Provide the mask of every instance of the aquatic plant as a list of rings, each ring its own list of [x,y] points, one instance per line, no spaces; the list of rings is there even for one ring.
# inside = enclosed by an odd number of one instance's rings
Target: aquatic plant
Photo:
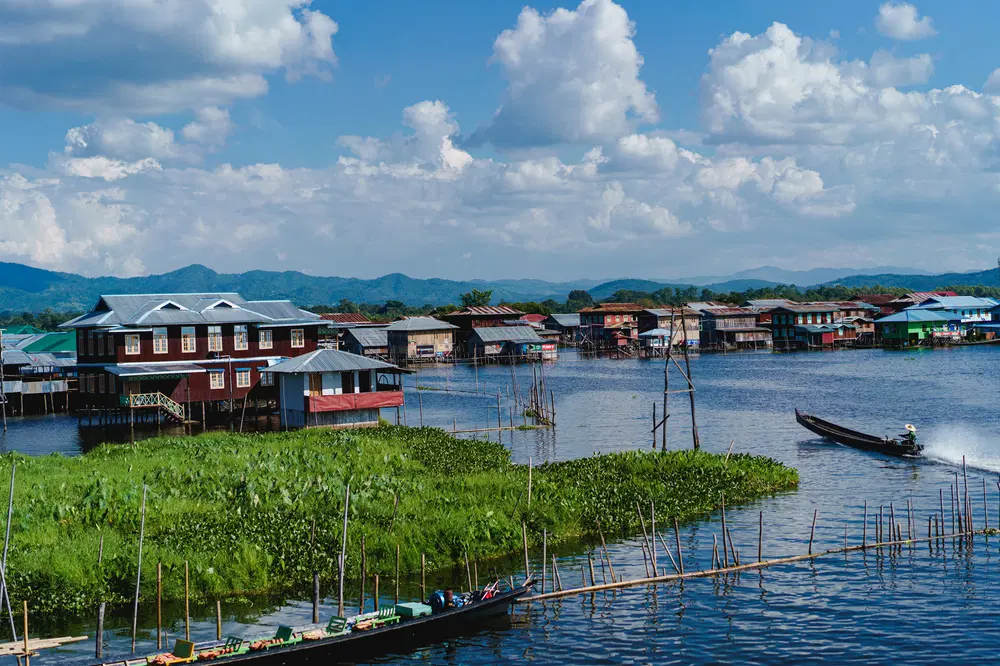
[[[718,506],[722,492],[734,504],[795,486],[798,473],[770,459],[734,454],[726,464],[722,456],[701,452],[633,452],[601,455],[536,467],[532,472],[532,505],[527,506],[527,466],[512,464],[509,451],[497,442],[458,438],[433,428],[382,427],[356,431],[313,430],[287,433],[237,435],[214,433],[188,438],[157,438],[134,446],[105,445],[79,457],[4,455],[0,460],[0,488],[9,477],[10,464],[17,462],[17,482],[8,579],[15,605],[26,597],[37,610],[91,608],[97,599],[126,601],[133,591],[143,483],[149,485],[142,593],[154,594],[156,561],[163,563],[166,598],[182,596],[184,561],[189,561],[192,593],[197,597],[214,598],[284,591],[303,585],[315,569],[328,581],[335,579],[346,484],[351,486],[347,572],[358,575],[361,536],[365,538],[369,572],[392,573],[399,543],[403,571],[418,571],[421,552],[432,569],[450,566],[468,554],[481,558],[513,554],[521,550],[521,521],[527,522],[532,544],[546,528],[552,541],[593,537],[598,518],[606,535],[632,533],[638,526],[634,503],[655,501],[659,517],[694,518]],[[96,565],[103,534],[103,562]],[[315,520],[315,545],[309,543]]]

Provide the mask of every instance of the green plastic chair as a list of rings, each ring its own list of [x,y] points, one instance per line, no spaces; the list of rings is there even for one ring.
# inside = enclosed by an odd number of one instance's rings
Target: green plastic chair
[[[348,622],[346,618],[339,616],[332,616],[330,619],[326,628],[326,633],[329,635],[339,635],[347,633],[347,626]]]

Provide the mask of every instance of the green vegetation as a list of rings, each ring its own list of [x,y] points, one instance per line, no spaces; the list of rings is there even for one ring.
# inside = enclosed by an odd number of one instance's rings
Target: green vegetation
[[[55,312],[49,308],[37,313],[29,312],[15,313],[8,311],[0,312],[0,328],[23,325],[36,327],[45,331],[56,331],[60,324],[78,316],[83,313],[77,311]]]
[[[635,503],[655,500],[660,517],[696,518],[718,506],[721,492],[732,505],[796,486],[797,471],[765,458],[734,454],[726,465],[722,456],[691,451],[669,453],[637,452],[601,455],[534,468],[531,508],[526,507],[527,468],[510,462],[509,452],[498,443],[455,438],[438,429],[379,428],[359,431],[306,431],[260,435],[209,434],[191,438],[146,440],[135,447],[108,444],[80,457],[4,455],[0,465],[17,464],[14,522],[8,578],[15,607],[26,597],[37,610],[91,608],[99,594],[106,601],[126,601],[134,589],[142,484],[148,484],[143,595],[154,595],[156,561],[163,562],[166,598],[181,596],[184,560],[190,561],[192,595],[207,599],[286,591],[308,582],[315,567],[327,581],[335,578],[345,485],[351,483],[348,571],[357,574],[361,536],[365,537],[370,572],[392,574],[396,544],[400,544],[404,571],[418,571],[421,552],[427,554],[430,568],[449,567],[467,552],[480,559],[520,552],[522,519],[527,522],[533,544],[547,528],[551,542],[592,537],[597,518],[608,536],[636,531]],[[97,565],[100,535],[104,536],[102,566]],[[316,526],[316,548],[309,547],[313,521]]]

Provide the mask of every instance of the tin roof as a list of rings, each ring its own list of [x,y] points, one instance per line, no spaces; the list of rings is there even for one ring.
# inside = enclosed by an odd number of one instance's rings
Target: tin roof
[[[358,370],[400,370],[395,365],[367,357],[343,351],[330,349],[319,349],[310,353],[284,361],[268,368],[269,372],[290,374],[295,373],[346,372]]]
[[[3,330],[4,337],[11,335],[25,335],[40,334],[46,332],[32,325],[11,325],[6,327],[0,326],[0,330]]]
[[[389,325],[386,330],[391,331],[404,331],[411,332],[441,330],[450,330],[458,328],[449,323],[427,316],[416,316],[399,320]]]
[[[520,317],[520,320],[528,322],[535,324],[539,324],[545,320],[547,316],[540,314],[525,314]]]
[[[448,317],[459,316],[516,316],[523,315],[525,312],[506,306],[470,306],[452,312],[442,316]]]
[[[893,294],[868,294],[864,295],[860,295],[854,298],[852,302],[858,302],[870,304],[874,306],[878,306],[887,304],[895,300],[897,296]]]
[[[388,347],[388,338],[386,329],[377,327],[358,327],[349,329],[344,333],[345,337],[352,337],[361,347],[368,348],[383,348]]]
[[[667,308],[656,308],[646,309],[645,312],[653,315],[659,318],[661,317],[668,318],[672,316],[678,317],[682,316],[689,317],[698,317],[702,316],[702,312],[688,307],[681,307],[671,308]]]
[[[642,312],[645,308],[635,303],[599,303],[599,304],[581,309],[579,313],[595,313],[618,312]]]
[[[724,307],[722,308],[736,307],[732,304],[712,301],[703,301],[701,302],[690,302],[685,305],[690,308],[699,311],[703,311],[710,308]]]
[[[897,313],[876,320],[875,324],[892,323],[919,322],[932,322],[953,321],[960,320],[961,317],[946,311],[939,311],[917,308],[908,308]]]
[[[133,364],[105,366],[106,371],[120,377],[132,377],[194,374],[208,372],[205,368],[194,364],[186,363],[175,363],[171,364]]]
[[[790,302],[772,309],[775,310],[783,310],[795,313],[835,312],[839,311],[840,307],[835,304],[822,302],[804,303],[799,303]]]
[[[482,327],[473,329],[472,335],[484,342],[530,342],[542,341],[542,338],[535,332],[534,328],[527,326],[496,326],[494,327]]]
[[[319,316],[324,320],[337,323],[354,324],[364,324],[371,323],[370,319],[364,315],[359,313],[324,313]]]
[[[551,314],[546,321],[552,320],[551,321],[564,328],[570,328],[579,327],[581,324],[579,313],[570,313],[566,314]]]
[[[789,299],[754,299],[746,301],[743,305],[743,307],[748,307],[755,310],[766,310],[790,303]]]
[[[71,331],[47,333],[37,336],[27,344],[22,346],[23,350],[29,353],[40,353],[44,352],[57,353],[61,353],[76,352],[76,343],[75,334]]]
[[[732,307],[711,307],[701,311],[703,316],[710,317],[743,316],[749,316],[756,317],[756,312],[748,308]]]
[[[997,300],[990,298],[984,298],[969,296],[956,296],[952,297],[936,296],[921,302],[915,307],[925,309],[941,309],[984,308],[989,309],[998,305]]]
[[[95,326],[108,327],[147,327],[157,325],[187,325],[233,323],[257,323],[261,324],[292,323],[305,325],[322,323],[316,314],[301,310],[289,301],[246,301],[236,293],[190,293],[186,294],[157,294],[111,295],[101,296],[93,310],[61,325],[67,328],[78,328]]]

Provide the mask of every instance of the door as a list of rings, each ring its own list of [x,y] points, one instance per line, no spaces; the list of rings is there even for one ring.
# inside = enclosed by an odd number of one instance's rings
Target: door
[[[360,371],[359,374],[359,388],[361,393],[372,392],[371,371]]]
[[[342,392],[345,394],[354,394],[354,372],[341,372],[342,384]]]
[[[309,380],[309,392],[311,396],[318,396],[322,395],[322,375],[318,373],[308,374]]]

